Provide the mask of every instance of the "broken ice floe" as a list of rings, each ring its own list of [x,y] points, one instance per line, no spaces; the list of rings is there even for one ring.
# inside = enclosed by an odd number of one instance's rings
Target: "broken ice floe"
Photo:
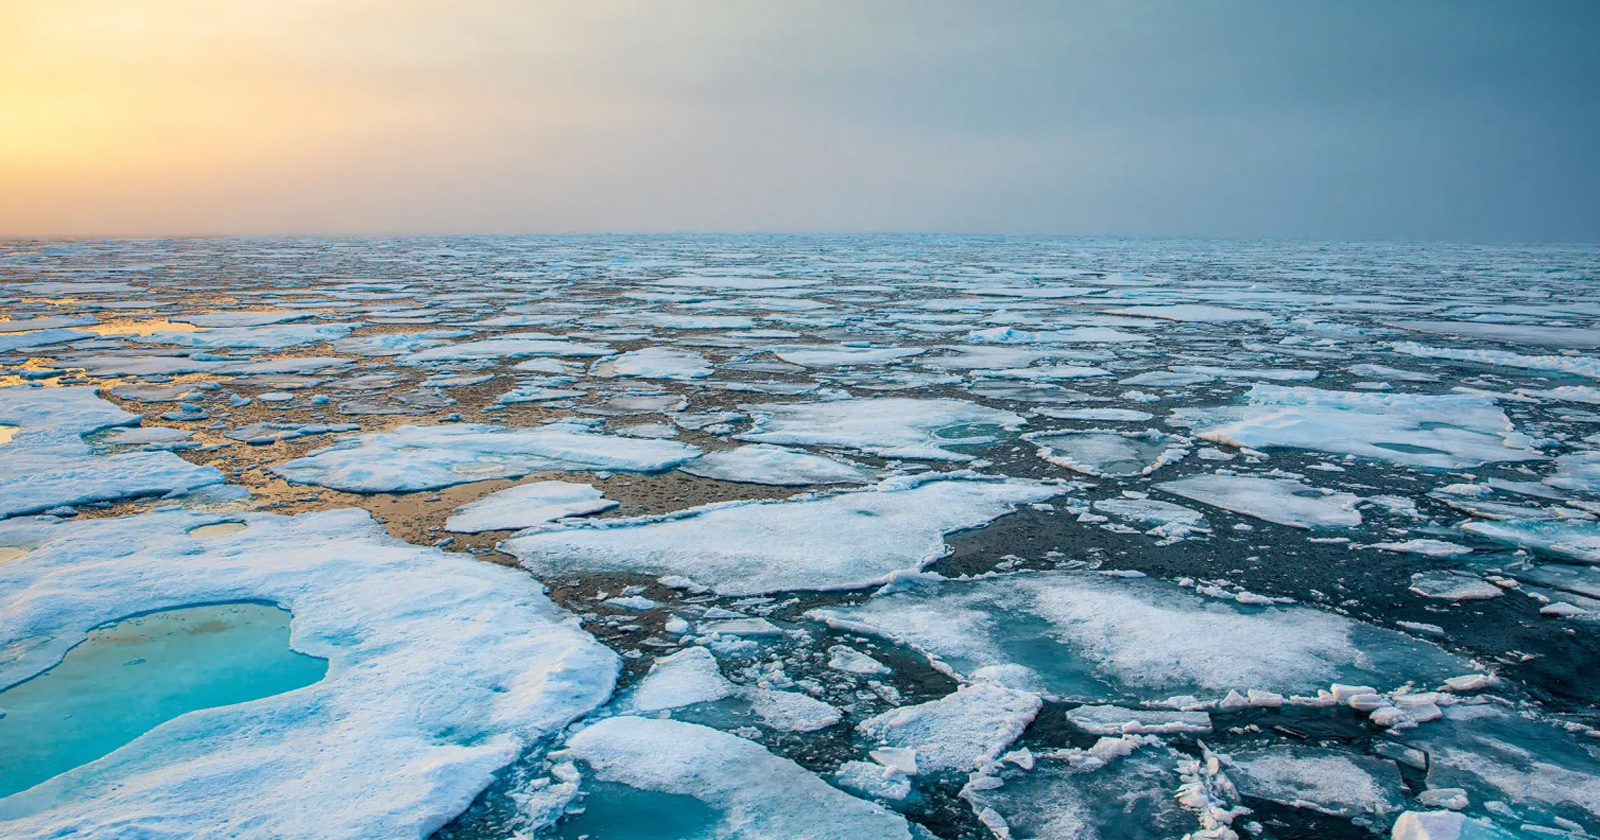
[[[292,645],[330,662],[326,679],[305,688],[244,704],[197,711],[168,721],[105,757],[0,801],[8,836],[21,838],[146,832],[201,835],[224,823],[249,826],[259,836],[425,837],[461,811],[503,765],[606,700],[617,670],[617,659],[546,599],[538,583],[513,571],[389,539],[363,511],[334,511],[291,517],[256,514],[228,515],[246,528],[200,541],[189,534],[221,518],[175,511],[79,522],[16,518],[0,524],[0,542],[31,546],[26,556],[0,566],[0,639],[6,639],[0,685],[26,678],[56,663],[91,628],[126,615],[196,604],[249,600],[274,602],[292,612]],[[382,795],[374,795],[371,779],[383,777]]]
[[[274,473],[292,482],[317,485],[350,492],[410,492],[496,478],[515,478],[532,472],[602,470],[653,472],[670,468],[699,455],[699,449],[672,441],[617,437],[594,433],[587,425],[567,422],[514,430],[476,424],[440,426],[408,426],[386,432],[353,435],[308,456],[272,467]]]
[[[972,456],[950,451],[947,447],[980,445],[994,442],[1003,430],[1024,425],[1025,419],[1014,413],[959,400],[937,399],[878,398],[811,403],[775,403],[740,406],[754,417],[754,429],[737,437],[742,440],[770,443],[846,447],[886,457],[960,461],[971,460]]]
[[[98,397],[92,388],[42,388],[0,387],[0,423],[16,428],[0,450],[0,518],[44,511],[59,507],[145,496],[176,495],[224,482],[223,475],[214,468],[189,463],[170,452],[138,450],[96,455],[83,436],[104,429],[135,424],[139,418]]]
[[[1196,437],[1250,448],[1287,447],[1349,454],[1415,466],[1454,469],[1496,462],[1535,460],[1542,457],[1533,447],[1533,440],[1517,430],[1492,398],[1477,394],[1415,395],[1328,391],[1314,388],[1255,385],[1248,394],[1246,407],[1187,408],[1174,411],[1174,421],[1193,426]]]
[[[1436,648],[1396,633],[1315,609],[1297,606],[1251,606],[1208,598],[1153,579],[1110,578],[1090,573],[1052,572],[967,581],[905,581],[887,589],[860,606],[819,608],[810,613],[834,626],[879,635],[921,650],[940,666],[966,679],[990,681],[1073,700],[1158,699],[1180,694],[1215,696],[1254,689],[1279,693],[1311,693],[1334,682],[1372,680],[1397,685],[1416,679],[1440,679],[1462,668],[1454,659]]]
[[[1047,500],[1060,492],[1055,488],[1021,480],[991,481],[934,476],[920,479],[889,479],[869,489],[783,501],[744,501],[715,504],[663,516],[570,523],[519,533],[500,545],[538,575],[559,575],[580,571],[625,571],[649,575],[682,574],[727,596],[794,589],[822,590],[864,587],[882,581],[897,572],[914,571],[945,554],[944,534],[983,525],[1012,511],[1016,505]]]
[[[456,533],[475,533],[494,530],[518,530],[571,516],[579,516],[615,508],[619,503],[604,498],[601,491],[589,485],[558,481],[541,481],[509,488],[456,508],[446,522],[445,530]]]

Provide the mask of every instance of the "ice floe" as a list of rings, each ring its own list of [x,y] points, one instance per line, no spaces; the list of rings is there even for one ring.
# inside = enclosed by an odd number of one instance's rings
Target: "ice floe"
[[[136,424],[140,418],[98,397],[93,388],[47,388],[0,387],[0,423],[14,428],[7,443],[0,445],[0,518],[50,510],[59,507],[145,496],[176,495],[224,482],[224,477],[214,468],[190,463],[167,451],[131,451],[97,455],[83,437],[99,430]]]
[[[715,504],[663,516],[567,523],[519,533],[500,545],[538,575],[562,575],[578,570],[683,575],[726,596],[796,589],[818,590],[865,587],[884,580],[896,572],[914,571],[946,553],[944,534],[978,526],[1010,513],[1017,504],[1046,501],[1060,490],[1028,481],[934,480],[889,479],[871,488],[787,501],[743,501]]]
[[[127,836],[129,832],[200,836],[227,824],[240,837],[428,837],[492,782],[494,772],[603,702],[611,691],[618,659],[545,598],[539,584],[514,571],[393,540],[359,510],[289,516],[229,514],[247,528],[201,541],[188,533],[221,517],[175,512],[66,523],[24,518],[0,523],[0,542],[31,546],[29,554],[0,566],[0,639],[8,640],[0,664],[0,685],[28,677],[54,664],[94,626],[128,615],[195,604],[248,600],[272,602],[291,611],[294,649],[330,660],[327,678],[305,688],[243,704],[196,711],[168,721],[109,755],[0,802],[8,837]]]
[[[972,455],[950,451],[949,447],[982,445],[996,441],[1003,430],[1025,425],[1025,419],[1014,413],[959,400],[941,399],[880,398],[806,403],[771,403],[740,406],[754,417],[754,429],[735,437],[745,440],[768,443],[846,447],[887,457],[959,461],[972,460]]]
[[[1159,490],[1222,509],[1297,528],[1345,528],[1359,526],[1363,520],[1355,506],[1362,500],[1352,494],[1318,489],[1292,479],[1226,474],[1201,474],[1157,484]]]
[[[869,477],[867,472],[855,466],[832,458],[769,444],[752,444],[731,449],[709,452],[681,466],[680,471],[694,475],[723,481],[788,486],[866,482]]]
[[[1345,392],[1262,384],[1254,386],[1246,396],[1247,406],[1203,409],[1180,409],[1174,412],[1174,421],[1193,426],[1197,438],[1252,448],[1285,447],[1349,454],[1415,466],[1454,469],[1496,462],[1535,460],[1543,456],[1533,449],[1533,439],[1517,431],[1491,397],[1475,394],[1418,395]]]
[[[697,448],[672,441],[631,438],[598,434],[582,423],[554,423],[533,428],[512,430],[478,424],[431,426],[407,426],[387,432],[352,435],[310,455],[272,467],[272,472],[294,483],[317,485],[350,492],[406,492],[438,488],[487,479],[516,478],[532,472],[602,470],[650,472],[668,469],[699,455]]]
[[[1219,697],[1230,690],[1256,689],[1281,693],[1312,692],[1335,681],[1375,679],[1397,685],[1416,678],[1441,678],[1461,666],[1436,648],[1397,633],[1301,606],[1251,606],[1208,598],[1154,580],[1111,578],[1090,573],[1053,572],[968,581],[908,581],[895,584],[860,606],[819,608],[810,614],[837,627],[879,635],[915,647],[944,668],[967,679],[995,681],[1014,687],[1080,701],[1100,701],[1128,698],[1157,699],[1190,692]]]
[[[602,492],[590,485],[558,481],[543,481],[521,485],[497,492],[471,503],[456,508],[446,522],[445,530],[457,533],[475,533],[494,530],[517,530],[571,516],[578,516],[605,511],[616,507],[618,502],[603,498]]]

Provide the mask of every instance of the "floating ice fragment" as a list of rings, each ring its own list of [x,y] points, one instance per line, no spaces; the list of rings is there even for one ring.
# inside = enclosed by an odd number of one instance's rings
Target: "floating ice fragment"
[[[298,650],[330,660],[327,678],[306,688],[244,704],[204,710],[172,719],[107,756],[0,802],[7,837],[204,835],[227,823],[240,838],[426,837],[461,812],[504,766],[607,699],[617,671],[617,659],[546,598],[539,583],[510,569],[393,540],[361,510],[287,516],[228,514],[247,529],[199,541],[188,534],[221,518],[175,511],[86,521],[11,520],[0,524],[0,542],[32,545],[29,555],[0,566],[0,685],[16,682],[53,664],[91,628],[119,616],[200,603],[267,600],[292,611],[292,644]]]
[[[960,687],[955,693],[927,703],[894,709],[864,721],[856,727],[864,736],[877,739],[888,746],[916,750],[916,773],[951,771],[967,772],[994,761],[1009,744],[1022,734],[1042,706],[1040,699],[1032,694],[985,683]]]
[[[1518,432],[1492,398],[1479,394],[1420,395],[1359,393],[1260,384],[1247,393],[1248,406],[1227,408],[1185,408],[1174,411],[1173,422],[1194,426],[1196,437],[1250,448],[1285,447],[1349,454],[1414,466],[1454,469],[1496,462],[1533,460],[1543,457],[1533,449],[1532,439]]]
[[[585,764],[595,779],[638,790],[692,797],[709,808],[700,825],[684,826],[680,836],[730,837],[761,836],[849,840],[911,840],[912,834],[904,819],[880,806],[855,798],[831,786],[793,762],[773,755],[756,743],[706,727],[668,720],[621,717],[604,720],[577,733],[566,743],[570,756]],[[659,810],[615,811],[615,820],[586,832],[598,836],[656,836],[664,815]],[[591,794],[585,819],[603,807],[603,793]]]
[[[864,470],[832,458],[768,444],[753,444],[732,449],[709,452],[681,466],[680,471],[693,475],[724,481],[783,486],[794,486],[865,482],[870,478]]]
[[[1351,494],[1339,492],[1325,493],[1294,480],[1235,475],[1202,474],[1157,484],[1161,490],[1223,509],[1284,525],[1300,528],[1333,528],[1354,527],[1361,524],[1361,515],[1355,508],[1361,499]]]
[[[475,533],[494,530],[518,530],[565,517],[601,512],[618,506],[618,502],[603,498],[602,492],[591,485],[558,481],[541,481],[509,488],[456,508],[446,523],[445,530],[456,533]]]
[[[500,545],[538,575],[610,571],[686,575],[724,595],[743,595],[792,589],[842,589],[872,585],[899,571],[915,570],[945,554],[944,534],[981,525],[1010,512],[1015,505],[1048,500],[1060,490],[1028,481],[928,480],[923,483],[890,480],[870,489],[788,501],[743,501],[709,505],[664,516],[565,523],[518,534]]]
[[[271,468],[274,473],[296,484],[312,484],[349,492],[409,492],[497,478],[515,478],[532,472],[552,470],[606,470],[653,472],[670,468],[700,454],[697,448],[671,441],[628,438],[593,433],[587,426],[575,423],[555,423],[534,428],[510,430],[478,424],[439,426],[406,426],[391,431],[352,435],[330,447]]]
[[[949,451],[946,447],[992,443],[1003,428],[1023,426],[1026,420],[1017,414],[960,400],[942,399],[881,398],[840,400],[814,403],[774,403],[740,406],[755,418],[752,431],[735,436],[740,439],[768,443],[848,447],[887,457],[961,461],[972,460],[971,456]]]

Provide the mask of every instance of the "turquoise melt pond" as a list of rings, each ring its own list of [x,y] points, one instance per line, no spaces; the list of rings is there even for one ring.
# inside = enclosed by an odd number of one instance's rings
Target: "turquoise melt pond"
[[[257,603],[225,603],[181,608],[125,618],[94,629],[55,666],[0,693],[0,797],[8,796],[106,755],[166,721],[192,711],[246,702],[284,693],[316,683],[327,673],[327,660],[300,653],[289,647],[291,613],[273,605]]]

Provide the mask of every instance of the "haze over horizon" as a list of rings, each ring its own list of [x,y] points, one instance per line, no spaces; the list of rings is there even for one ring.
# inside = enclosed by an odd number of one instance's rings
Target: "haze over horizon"
[[[1600,6],[1592,2],[1212,3],[1014,2],[1002,3],[689,0],[677,3],[384,0],[147,0],[0,1],[0,236],[643,232],[918,232],[1497,241],[1600,241],[1600,51],[1593,48]]]

